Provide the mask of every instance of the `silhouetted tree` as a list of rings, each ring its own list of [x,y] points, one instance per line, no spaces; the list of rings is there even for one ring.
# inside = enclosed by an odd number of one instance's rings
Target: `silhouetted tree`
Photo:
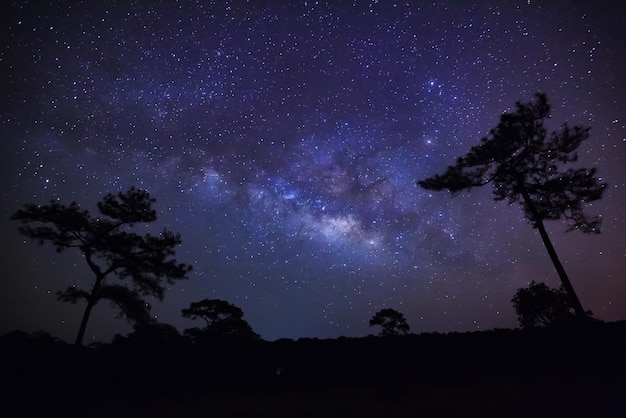
[[[578,230],[587,233],[600,233],[600,217],[588,217],[583,212],[583,204],[600,199],[607,185],[596,178],[596,169],[583,168],[560,170],[562,165],[577,161],[577,148],[589,135],[589,128],[576,125],[572,130],[565,123],[559,131],[548,134],[543,122],[551,113],[545,94],[537,93],[535,102],[523,104],[517,101],[515,112],[502,114],[498,125],[490,133],[488,137],[481,139],[481,144],[473,147],[465,157],[458,158],[456,164],[448,167],[445,173],[417,182],[421,186],[430,190],[448,190],[454,195],[458,192],[491,183],[495,201],[507,200],[511,204],[517,201],[521,204],[527,219],[539,232],[576,314],[586,318],[586,314],[547,234],[543,221],[565,218],[569,224],[567,231]]]
[[[528,287],[518,289],[512,300],[521,328],[544,327],[557,324],[575,316],[567,293],[562,286],[558,289],[549,287],[545,284],[532,281]]]
[[[87,264],[95,276],[95,281],[90,291],[71,286],[56,295],[62,301],[74,303],[84,298],[87,303],[75,343],[81,345],[92,308],[101,300],[109,300],[127,319],[136,323],[146,323],[150,321],[150,305],[141,297],[152,296],[162,300],[165,289],[163,281],[171,284],[175,280],[185,279],[191,267],[172,258],[175,254],[174,248],[181,243],[180,236],[165,229],[157,236],[148,234],[142,236],[131,231],[136,223],[148,223],[156,220],[156,212],[151,208],[156,199],[151,198],[148,192],[132,187],[126,193],[108,194],[97,204],[101,216],[92,217],[87,210],[81,210],[76,201],[66,205],[53,201],[46,205],[27,204],[13,215],[12,219],[22,223],[18,230],[24,235],[37,240],[41,246],[48,241],[60,252],[69,249],[77,249],[82,253]],[[114,275],[128,284],[110,283],[105,280]]]
[[[201,318],[206,322],[206,326],[202,329],[194,328],[185,330],[185,335],[191,337],[196,342],[204,338],[225,337],[234,337],[244,339],[256,340],[261,337],[254,332],[248,323],[243,318],[243,311],[238,307],[233,305],[226,301],[218,299],[203,299],[203,300],[191,303],[189,307],[182,310],[183,317],[193,319]]]
[[[382,329],[379,335],[387,337],[390,336],[394,336],[405,335],[409,333],[410,329],[403,314],[393,309],[382,309],[375,314],[370,320],[370,326],[380,325]]]

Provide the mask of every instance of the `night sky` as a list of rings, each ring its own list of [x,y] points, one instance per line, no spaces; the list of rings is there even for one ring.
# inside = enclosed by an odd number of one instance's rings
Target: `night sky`
[[[151,300],[156,318],[181,330],[203,324],[182,318],[181,309],[202,298],[222,298],[242,308],[248,323],[265,339],[312,337],[365,336],[378,330],[369,327],[369,319],[381,308],[403,311],[413,332],[458,332],[516,327],[517,322],[510,298],[533,279],[556,287],[560,283],[539,235],[524,218],[520,207],[493,201],[489,186],[456,196],[421,189],[415,181],[440,173],[479,141],[517,101],[530,102],[535,92],[545,92],[552,106],[551,131],[564,123],[590,125],[591,138],[581,145],[579,165],[598,167],[599,175],[609,186],[602,200],[587,208],[589,215],[603,215],[603,234],[565,233],[565,223],[548,221],[547,228],[584,306],[602,320],[626,319],[625,161],[626,157],[626,3],[622,2],[413,2],[285,2],[19,1],[2,3],[0,64],[2,100],[0,104],[2,274],[0,281],[0,332],[44,330],[66,340],[74,340],[84,306],[57,302],[55,292],[74,283],[89,289],[94,279],[78,253],[57,253],[19,235],[10,215],[25,203],[77,202],[91,211],[103,195],[136,186],[147,190],[156,198],[157,222],[139,231],[170,229],[183,236],[176,259],[194,265],[188,280],[169,287],[162,302]],[[132,328],[103,302],[94,308],[85,341],[105,341]]]

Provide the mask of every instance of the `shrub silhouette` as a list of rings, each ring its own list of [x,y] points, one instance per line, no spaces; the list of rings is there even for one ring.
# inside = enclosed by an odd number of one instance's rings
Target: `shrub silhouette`
[[[512,299],[512,300],[518,319],[521,328],[546,327],[563,323],[574,318],[573,310],[568,296],[562,286],[558,289],[549,287],[545,284],[532,281],[527,288],[519,288]],[[591,310],[586,313],[591,316]]]
[[[113,340],[113,344],[119,345],[120,344],[149,345],[163,345],[177,342],[181,339],[181,335],[175,327],[169,324],[154,322],[148,323],[138,323],[133,326],[133,332],[132,332],[126,336],[116,335]]]

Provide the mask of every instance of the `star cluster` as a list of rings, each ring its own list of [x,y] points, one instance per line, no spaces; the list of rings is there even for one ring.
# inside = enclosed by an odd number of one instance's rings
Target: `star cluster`
[[[625,6],[618,2],[573,2],[566,8],[547,2],[407,2],[220,2],[198,1],[136,2],[25,2],[2,4],[2,75],[2,232],[10,248],[1,255],[8,268],[2,281],[2,330],[43,328],[68,340],[76,331],[81,309],[56,302],[54,292],[73,283],[88,287],[91,279],[78,254],[58,254],[21,238],[8,216],[24,203],[74,200],[91,209],[104,194],[140,186],[157,198],[158,225],[181,233],[183,241],[176,258],[195,267],[189,280],[170,287],[163,302],[153,301],[157,319],[184,329],[194,325],[180,316],[181,309],[202,298],[222,298],[242,308],[250,325],[266,339],[368,335],[371,315],[387,306],[404,312],[414,332],[463,331],[515,326],[516,320],[510,300],[516,289],[533,280],[559,284],[541,241],[518,207],[492,201],[488,188],[453,198],[418,188],[416,181],[440,172],[479,141],[517,101],[530,101],[536,91],[546,92],[553,107],[552,130],[565,122],[592,126],[591,138],[581,147],[580,163],[596,167],[610,187],[603,199],[588,209],[604,217],[602,235],[564,234],[564,225],[552,221],[549,231],[585,307],[604,320],[624,319],[626,311],[624,220],[620,208],[626,201],[623,164],[626,158],[624,55]],[[106,306],[98,306],[87,332],[91,339],[105,340],[128,329]]]

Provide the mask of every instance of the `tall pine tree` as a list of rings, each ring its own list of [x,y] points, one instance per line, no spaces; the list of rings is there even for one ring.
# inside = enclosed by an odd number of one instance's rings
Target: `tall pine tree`
[[[498,125],[476,146],[472,147],[466,156],[458,158],[456,164],[449,166],[444,173],[419,181],[419,185],[428,190],[447,190],[453,194],[488,184],[492,184],[494,200],[498,201],[507,200],[509,204],[520,203],[530,224],[538,230],[577,316],[582,317],[587,316],[561,263],[544,227],[544,220],[555,220],[564,218],[568,223],[567,231],[577,230],[587,233],[600,233],[601,218],[587,216],[583,211],[583,205],[601,198],[606,187],[596,176],[596,168],[562,168],[565,164],[577,162],[577,148],[589,135],[589,128],[576,125],[570,129],[565,123],[559,131],[548,134],[543,122],[550,116],[550,108],[545,94],[537,93],[534,102],[524,103],[517,102],[515,112],[502,114]]]

